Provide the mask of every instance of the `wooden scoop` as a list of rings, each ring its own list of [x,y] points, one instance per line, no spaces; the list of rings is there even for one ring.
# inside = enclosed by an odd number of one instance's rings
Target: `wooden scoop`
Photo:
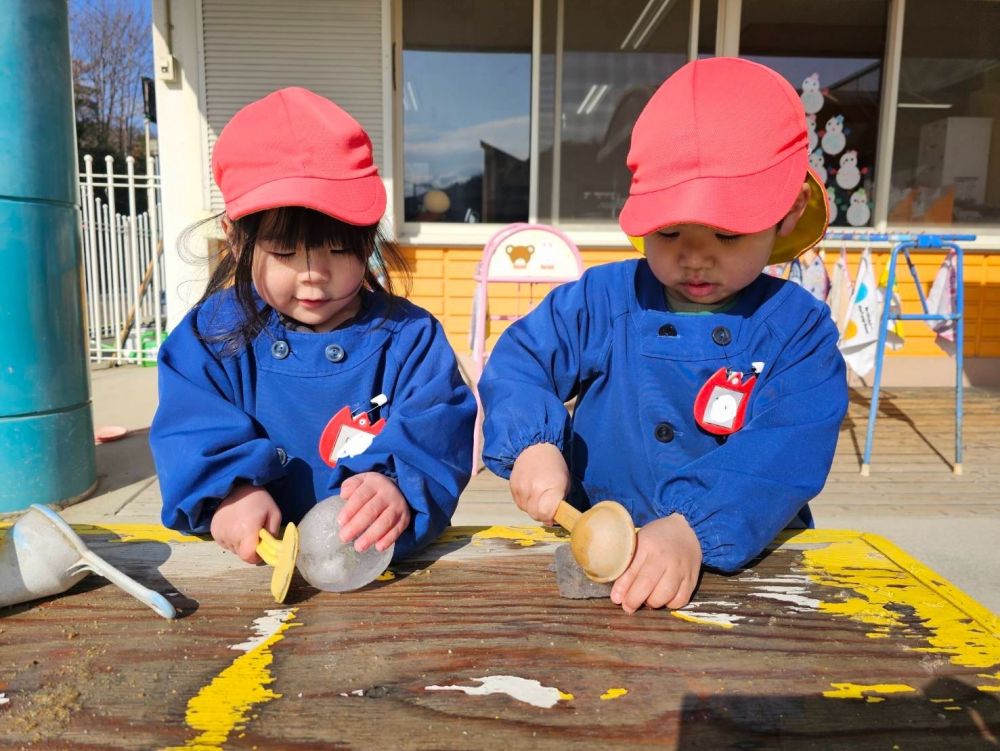
[[[284,537],[280,539],[275,538],[265,529],[259,530],[259,537],[260,541],[256,548],[256,552],[268,564],[274,567],[271,582],[271,593],[277,603],[283,603],[287,594],[298,555],[299,545],[299,536],[298,531],[294,523],[289,523],[286,528]]]
[[[571,533],[570,546],[574,557],[588,578],[599,583],[612,582],[622,575],[628,567],[635,552],[637,542],[635,527],[627,510],[616,501],[604,500],[582,513],[564,501],[560,502],[555,515],[555,521]]]

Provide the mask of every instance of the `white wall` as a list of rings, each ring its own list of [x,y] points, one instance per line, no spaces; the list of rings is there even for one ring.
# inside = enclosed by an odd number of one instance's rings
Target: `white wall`
[[[178,248],[178,240],[187,226],[208,216],[208,205],[204,170],[207,162],[204,152],[205,118],[201,108],[201,65],[200,0],[153,0],[153,36],[154,64],[157,69],[156,89],[160,170],[162,183],[164,260],[168,331],[174,328],[186,312],[203,293],[208,274],[208,263],[191,260],[193,256],[204,260],[207,244],[204,239],[188,241],[182,253]],[[172,53],[174,60],[174,79],[166,81],[159,71],[160,63]]]

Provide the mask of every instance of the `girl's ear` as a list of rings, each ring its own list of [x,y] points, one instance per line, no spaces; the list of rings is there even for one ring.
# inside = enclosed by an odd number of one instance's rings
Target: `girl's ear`
[[[809,199],[811,195],[811,187],[808,182],[804,182],[791,208],[779,225],[777,234],[780,236],[787,236],[793,231],[797,223],[802,216],[808,204]]]
[[[232,234],[233,226],[232,222],[226,214],[223,214],[220,220],[221,226],[226,237],[228,241],[232,242]]]

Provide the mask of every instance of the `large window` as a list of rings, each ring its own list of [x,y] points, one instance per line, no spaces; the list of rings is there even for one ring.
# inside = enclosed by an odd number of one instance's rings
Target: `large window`
[[[542,5],[543,43],[541,60],[538,215],[541,220],[568,226],[590,223],[614,224],[628,194],[631,177],[626,165],[632,127],[639,113],[661,82],[689,60],[691,9],[690,0],[618,0],[612,13],[606,0],[545,0]]]
[[[891,224],[969,225],[1000,224],[1000,54],[1000,2],[988,0],[906,0],[902,56],[900,64],[894,153],[888,219]]]
[[[741,13],[740,55],[767,65],[782,74],[800,93],[810,132],[810,164],[825,183],[830,201],[832,226],[870,226],[874,201],[874,186],[883,60],[887,18],[887,0],[744,0]]]
[[[659,84],[689,60],[724,52],[758,61],[781,73],[799,93],[810,131],[810,163],[828,188],[833,227],[998,226],[1000,216],[1000,0],[692,0],[400,0],[402,11],[402,68],[397,95],[403,121],[403,217],[406,222],[547,222],[569,229],[602,231],[588,237],[620,241],[616,222],[631,185],[626,160],[635,119]],[[898,42],[896,59],[887,59],[887,43]]]
[[[403,107],[404,195],[404,221],[488,222],[507,223],[528,219],[532,24],[532,0],[505,0],[501,3],[463,0],[405,0],[403,6],[402,103]]]

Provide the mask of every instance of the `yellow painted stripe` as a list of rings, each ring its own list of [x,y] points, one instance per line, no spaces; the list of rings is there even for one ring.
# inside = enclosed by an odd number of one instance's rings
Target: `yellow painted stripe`
[[[872,626],[874,634],[902,633],[913,637],[911,650],[944,655],[953,664],[970,668],[993,668],[1000,665],[1000,643],[995,616],[941,577],[879,536],[858,534],[854,537],[804,550],[802,554],[806,573],[817,584],[854,592],[858,596],[819,603],[820,610]],[[913,630],[899,606],[913,613],[920,622],[919,634]],[[1000,683],[1000,674],[979,673],[988,680],[980,689],[989,691],[994,682]],[[794,540],[801,543],[806,535],[797,535]]]
[[[106,536],[110,533],[117,537],[111,541],[118,542],[147,541],[188,543],[193,542],[200,542],[207,538],[203,538],[178,532],[156,524],[123,523],[107,524],[71,524],[72,529],[80,536]],[[0,522],[0,534],[12,526],[14,522]]]
[[[569,539],[565,532],[539,527],[492,526],[490,527],[452,527],[448,529],[438,538],[438,542],[452,542],[469,539],[473,544],[490,539],[505,539],[514,541],[524,547],[531,547],[538,543],[548,543],[565,542]]]
[[[822,692],[826,698],[865,698],[865,694],[883,694],[915,692],[915,688],[905,684],[859,684],[845,682],[841,683],[830,683],[835,689]]]
[[[301,624],[290,623],[295,617],[296,609],[291,609],[283,618],[279,626],[270,636],[238,658],[188,701],[185,720],[190,728],[201,733],[183,745],[169,748],[164,751],[222,749],[232,731],[244,729],[253,707],[282,696],[268,688],[274,680],[269,668],[273,660],[271,647],[283,638],[287,629]]]

